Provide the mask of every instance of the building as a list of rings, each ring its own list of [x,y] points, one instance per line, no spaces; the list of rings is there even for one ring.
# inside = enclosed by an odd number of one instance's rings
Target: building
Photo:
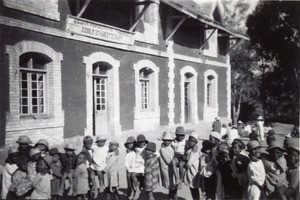
[[[115,0],[111,1],[103,0],[2,0],[0,7],[0,35],[1,39],[0,54],[1,71],[0,76],[0,145],[13,143],[20,135],[27,134],[34,140],[38,138],[46,138],[51,142],[78,135],[91,135],[106,134],[110,136],[116,136],[128,131],[140,131],[155,130],[161,127],[173,127],[179,124],[196,124],[206,121],[211,121],[216,116],[230,120],[230,73],[229,55],[231,40],[237,41],[246,37],[225,27],[222,22],[222,8],[218,1],[198,4],[191,0],[180,1],[176,0]]]

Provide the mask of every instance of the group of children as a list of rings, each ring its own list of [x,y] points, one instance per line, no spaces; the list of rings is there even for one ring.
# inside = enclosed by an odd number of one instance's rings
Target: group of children
[[[189,188],[193,199],[279,199],[299,199],[299,138],[289,138],[282,144],[274,138],[267,140],[269,146],[266,152],[261,151],[262,147],[261,143],[255,139],[250,140],[246,146],[241,139],[236,138],[229,144],[219,132],[214,131],[210,134],[209,139],[202,142],[202,149],[198,151],[198,136],[195,132],[191,132],[186,140],[186,132],[183,127],[177,127],[175,133],[175,139],[172,132],[164,132],[161,138],[162,143],[159,150],[154,142],[149,142],[142,133],[136,137],[129,136],[124,144],[126,149],[125,164],[128,189],[127,190],[127,199],[139,199],[142,191],[146,192],[148,199],[153,200],[155,191],[160,184],[169,191],[167,199],[178,199],[177,194],[182,188],[182,183],[186,184]],[[105,197],[107,199],[119,199],[118,189],[119,185],[119,143],[115,140],[110,140],[109,144],[106,144],[107,138],[103,136],[97,136],[95,143],[91,136],[84,137],[82,150],[77,156],[75,153],[76,147],[70,143],[64,147],[65,153],[59,152],[57,148],[49,148],[49,143],[43,139],[39,140],[33,147],[29,136],[20,136],[17,142],[20,146],[10,148],[7,156],[3,177],[1,199],[58,199],[64,196],[72,196],[78,199],[93,199]]]

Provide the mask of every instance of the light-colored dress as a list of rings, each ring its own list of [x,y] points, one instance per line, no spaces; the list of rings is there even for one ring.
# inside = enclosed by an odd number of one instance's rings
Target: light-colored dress
[[[93,150],[92,157],[94,163],[91,167],[93,170],[102,171],[105,169],[106,165],[106,159],[108,152],[108,146],[106,145],[102,146],[104,147],[100,147],[96,146],[91,149]]]
[[[248,199],[251,200],[257,200],[259,199],[261,195],[261,191],[257,185],[261,186],[264,184],[266,175],[264,166],[262,161],[260,160],[256,161],[250,161],[247,172],[248,174],[249,181],[248,190]]]
[[[107,156],[106,161],[107,162],[106,166],[104,170],[105,173],[104,178],[104,182],[106,187],[117,187],[119,186],[119,182],[118,165],[118,158],[117,151],[112,151],[114,152],[109,152]]]
[[[12,175],[18,168],[16,164],[11,164],[7,163],[4,168],[2,180],[2,186],[1,195],[1,199],[6,199],[8,191],[12,181],[11,182],[12,178]]]
[[[51,183],[52,175],[48,173],[44,174],[44,175],[40,173],[37,173],[36,177],[33,183],[34,190],[33,191],[31,195],[30,199],[50,199],[51,195]]]
[[[187,159],[188,159],[187,164],[188,168],[185,172],[184,181],[190,188],[200,188],[200,180],[199,165],[199,161],[200,155],[196,147],[197,147],[196,145],[195,147],[190,149],[186,151]]]
[[[126,154],[125,159],[125,167],[126,169],[129,173],[134,172],[133,164],[135,161],[136,155],[135,151],[130,151]]]
[[[89,191],[90,187],[89,189],[88,175],[88,171],[87,168],[86,163],[82,163],[78,165],[77,165],[74,172],[73,171],[74,183],[74,191],[76,195],[81,194],[85,194]]]
[[[145,156],[145,151],[146,153],[145,149],[146,145],[145,147],[141,148],[136,147],[135,150],[136,156],[134,161],[132,165],[132,172],[137,173],[144,173]]]
[[[175,184],[173,178],[172,171],[172,167],[171,162],[174,156],[174,150],[171,145],[167,146],[166,147],[163,143],[160,150],[160,154],[161,156],[159,158],[160,165],[161,175],[162,186],[168,189],[170,189],[174,188]]]

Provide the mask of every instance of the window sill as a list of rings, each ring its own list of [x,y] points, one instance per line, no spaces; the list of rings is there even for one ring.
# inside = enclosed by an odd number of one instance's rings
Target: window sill
[[[50,115],[46,114],[34,114],[30,115],[20,115],[20,119],[25,119],[23,120],[29,119],[27,120],[38,119],[48,119],[52,118]]]

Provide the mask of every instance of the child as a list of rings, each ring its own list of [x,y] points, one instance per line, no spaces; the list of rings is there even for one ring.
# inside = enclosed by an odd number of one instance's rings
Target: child
[[[269,156],[266,157],[263,161],[265,167],[266,173],[266,194],[270,199],[277,198],[279,194],[277,190],[278,187],[283,187],[287,188],[288,186],[287,177],[286,179],[287,164],[283,154],[285,151],[285,149],[283,149],[282,144],[278,141],[271,141],[271,142],[267,150],[269,152]]]
[[[78,200],[82,200],[86,199],[86,194],[88,193],[89,189],[89,183],[88,176],[89,178],[87,167],[86,165],[87,157],[86,153],[82,152],[78,154],[76,161],[76,167],[74,173],[73,171],[74,183],[74,194],[76,195],[76,199]]]
[[[129,136],[127,139],[126,143],[124,145],[126,149],[125,164],[127,179],[127,187],[128,187],[127,191],[127,195],[128,199],[132,199],[134,194],[133,189],[133,185],[130,178],[133,171],[133,167],[132,166],[135,159],[135,153],[134,149],[136,144],[136,141],[134,137],[133,136]]]
[[[232,144],[232,148],[233,158],[231,163],[232,175],[232,176],[238,180],[238,185],[234,186],[236,187],[238,192],[237,194],[239,199],[246,199],[247,197],[247,190],[248,182],[247,169],[249,161],[248,157],[243,150],[245,149],[245,145],[241,139],[235,139]]]
[[[19,144],[18,151],[20,156],[24,155],[25,156],[30,160],[31,156],[30,155],[30,151],[33,147],[30,145],[32,142],[28,136],[27,135],[24,135],[20,136],[16,142],[17,143]]]
[[[59,199],[60,191],[60,185],[65,183],[63,183],[61,182],[62,174],[61,175],[62,166],[60,156],[60,154],[57,148],[53,148],[49,150],[49,155],[52,156],[53,160],[53,164],[50,166],[52,171],[52,174],[53,178],[51,182],[51,195],[53,200],[55,200]]]
[[[89,195],[91,197],[97,198],[98,194],[98,191],[95,176],[95,171],[91,168],[93,164],[92,156],[93,150],[92,151],[93,142],[93,138],[90,136],[85,136],[83,139],[83,146],[82,153],[83,151],[86,155],[86,164],[88,169],[89,179],[89,185],[91,189]]]
[[[135,149],[136,156],[134,162],[132,166],[133,170],[132,168],[131,180],[133,184],[134,195],[133,199],[138,199],[140,194],[140,189],[142,184],[139,185],[140,181],[141,183],[143,182],[144,174],[144,166],[145,162],[146,152],[145,147],[146,149],[146,144],[148,144],[148,140],[146,140],[145,136],[141,134],[137,136],[137,143]]]
[[[159,158],[160,165],[161,175],[162,186],[169,190],[169,199],[172,199],[177,198],[177,189],[174,188],[175,185],[173,180],[172,173],[172,167],[171,162],[174,156],[174,150],[171,144],[174,140],[174,139],[171,132],[164,132],[162,138],[163,143],[162,143],[160,151],[160,155],[161,155]]]
[[[73,195],[73,181],[72,172],[75,170],[76,166],[76,162],[77,156],[75,153],[76,148],[75,148],[73,144],[69,143],[68,143],[64,149],[65,149],[65,153],[61,154],[62,168],[62,172],[61,170],[62,176],[60,190],[59,194],[62,196],[65,189],[65,184],[64,186],[65,181],[67,178],[69,179],[70,187],[68,194],[69,196]]]
[[[16,164],[17,162],[19,153],[18,148],[14,147],[10,147],[8,151],[8,157],[5,161],[6,163],[5,167],[3,171],[2,186],[1,195],[1,199],[6,199],[9,188],[11,184],[11,179],[12,175],[18,168]]]
[[[200,174],[198,173],[199,163],[199,159],[200,155],[199,154],[197,145],[198,143],[198,136],[199,135],[194,132],[192,132],[189,136],[188,142],[186,150],[187,161],[184,167],[186,171],[185,172],[184,180],[187,185],[189,186],[191,193],[193,199],[199,199],[200,197],[199,193],[200,183]]]
[[[147,193],[148,199],[150,200],[154,200],[153,191],[158,185],[159,181],[159,164],[157,156],[155,153],[156,151],[156,144],[152,142],[151,142],[147,144],[146,149],[146,153],[145,170],[144,175],[145,173],[144,184],[144,189]]]
[[[247,151],[249,152],[250,162],[248,166],[248,170],[247,170],[249,182],[248,187],[247,193],[248,195],[248,199],[253,200],[257,200],[260,198],[261,194],[263,188],[262,187],[265,181],[265,177],[266,175],[264,166],[262,160],[260,159],[261,153],[261,147],[260,143],[256,140],[251,140],[247,145]]]
[[[211,193],[210,191],[211,187],[209,187],[210,183],[210,178],[214,171],[214,169],[211,164],[212,158],[212,151],[213,145],[209,140],[205,140],[202,142],[202,146],[201,151],[202,153],[200,157],[200,167],[201,183],[201,190],[203,194],[203,196],[207,194],[207,197],[209,197]]]
[[[182,187],[181,184],[183,180],[184,169],[184,165],[185,165],[187,160],[185,154],[185,148],[186,144],[185,135],[186,133],[184,127],[177,127],[175,133],[176,137],[173,143],[174,149],[174,157],[172,160],[172,168],[175,178],[175,182],[177,189],[180,189]],[[178,168],[179,166],[179,174],[178,171],[177,166]]]
[[[51,196],[51,181],[52,177],[50,171],[50,166],[51,166],[53,162],[52,157],[48,155],[44,155],[43,157],[39,158],[39,159],[36,164],[36,170],[37,174],[35,179],[33,183],[33,187],[34,189],[31,195],[30,199],[49,199]]]
[[[93,161],[93,165],[90,167],[97,173],[99,181],[100,187],[100,192],[101,194],[104,190],[104,182],[103,171],[106,166],[106,159],[108,152],[108,147],[109,146],[105,145],[106,140],[107,140],[105,136],[101,135],[98,135],[96,141],[97,146],[92,148],[93,152],[92,157]]]
[[[34,181],[36,177],[37,174],[36,169],[36,164],[39,159],[40,159],[41,155],[41,151],[40,149],[35,147],[30,150],[30,154],[31,158],[29,162],[28,163],[28,174],[31,181]]]
[[[49,143],[48,141],[44,139],[40,139],[35,145],[35,147],[39,148],[41,151],[41,156],[47,155],[49,150]]]
[[[110,199],[110,194],[111,194],[110,189],[111,187],[114,196],[116,200],[120,199],[119,198],[119,196],[117,188],[119,185],[118,163],[118,161],[119,151],[118,153],[119,144],[118,142],[113,140],[109,144],[109,151],[106,160],[106,166],[104,170],[105,175],[106,193],[107,199]]]
[[[28,193],[29,193],[32,188],[32,180],[31,182],[27,173],[28,165],[28,158],[24,156],[20,156],[18,160],[18,168],[14,173],[12,177],[12,183],[9,188],[9,192],[7,198],[8,199],[22,199],[29,195]]]

